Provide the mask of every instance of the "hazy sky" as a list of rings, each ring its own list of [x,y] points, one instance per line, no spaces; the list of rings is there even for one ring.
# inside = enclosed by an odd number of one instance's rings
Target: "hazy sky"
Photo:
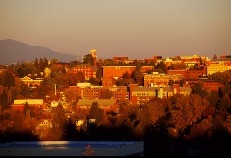
[[[173,57],[179,55],[191,55],[195,54],[203,56],[204,55],[211,57],[215,54],[220,55],[227,54],[231,54],[231,0],[0,0],[0,39],[12,39],[35,46],[43,46],[59,52],[77,55],[81,57],[89,53],[91,49],[96,49],[98,58],[111,58],[114,56],[127,56],[131,59],[138,59],[151,58],[155,55],[161,55],[164,57]]]

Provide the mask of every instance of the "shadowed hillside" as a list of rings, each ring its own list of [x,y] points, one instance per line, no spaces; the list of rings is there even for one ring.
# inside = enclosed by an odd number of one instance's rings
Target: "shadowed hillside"
[[[32,61],[36,58],[42,58],[46,57],[49,61],[50,60],[54,58],[58,59],[61,62],[69,62],[77,59],[75,55],[65,54],[53,51],[48,48],[43,47],[39,46],[31,46],[27,44],[13,40],[9,39],[6,40],[0,40],[0,54],[1,56],[0,60],[0,64],[7,64],[16,63],[19,61]]]

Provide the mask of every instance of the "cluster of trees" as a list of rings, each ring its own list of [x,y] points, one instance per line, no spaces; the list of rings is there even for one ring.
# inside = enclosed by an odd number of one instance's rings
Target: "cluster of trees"
[[[44,59],[40,58],[38,61],[37,57],[34,61],[35,62],[26,62],[22,61],[21,63],[17,62],[19,63],[14,67],[15,69],[16,75],[21,78],[26,76],[30,73],[32,78],[40,77],[44,77],[45,76],[40,73],[43,72],[45,68],[49,65],[48,60],[46,57]],[[54,58],[52,61],[55,60]]]

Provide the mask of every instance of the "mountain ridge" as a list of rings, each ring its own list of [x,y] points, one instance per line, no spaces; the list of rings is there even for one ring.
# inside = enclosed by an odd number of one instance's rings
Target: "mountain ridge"
[[[54,58],[61,62],[68,62],[73,61],[77,59],[77,56],[75,55],[67,54],[54,51],[49,48],[41,46],[32,46],[28,44],[11,39],[7,39],[3,40],[0,40],[0,64],[10,64],[19,62],[23,61],[28,62],[33,61],[37,58],[42,58],[42,59],[46,57],[49,60],[54,59]]]

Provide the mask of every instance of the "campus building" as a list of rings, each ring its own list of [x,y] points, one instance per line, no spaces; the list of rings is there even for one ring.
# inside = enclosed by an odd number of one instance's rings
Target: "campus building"
[[[127,72],[129,74],[133,74],[131,73],[135,70],[136,66],[125,66],[118,65],[114,66],[102,66],[103,70],[103,78],[120,78],[124,75],[123,74]]]
[[[43,101],[43,99],[18,99],[13,101],[15,102],[10,106],[14,109],[17,109],[21,111],[24,109],[25,104],[28,104],[28,106],[36,108],[42,108],[44,109],[48,107],[46,105]]]
[[[112,92],[113,98],[112,96],[113,99],[124,100],[129,100],[129,92],[127,91],[127,87],[125,86],[114,86],[116,87],[112,87],[108,89]]]
[[[211,64],[207,66],[207,75],[212,75],[214,73],[219,72],[223,72],[231,69],[231,62],[225,62],[227,63],[223,63]]]
[[[169,83],[170,79],[171,80],[174,82],[179,81],[185,78],[184,77],[184,76],[180,74],[173,75],[167,74],[159,74],[157,71],[156,73],[144,75],[144,87],[167,87]]]
[[[134,87],[132,92],[131,93],[131,100],[132,104],[135,104],[140,105],[146,103],[150,100],[156,97],[161,98],[167,98],[175,94],[179,94],[188,95],[191,93],[191,88],[187,86],[183,87],[179,87],[179,85],[175,84],[171,87]]]
[[[198,79],[198,83],[201,84],[202,88],[209,91],[215,90],[213,91],[218,91],[218,89],[223,87],[225,86],[221,83],[217,81],[210,79],[209,80],[207,76],[203,76],[205,77],[202,77]]]
[[[90,109],[91,106],[93,102],[97,102],[98,103],[99,107],[105,111],[114,110],[114,111],[118,111],[118,103],[116,99],[79,99],[77,103],[77,106],[83,109]]]
[[[78,74],[76,73],[81,72],[83,73],[86,80],[89,80],[91,78],[96,78],[97,67],[96,66],[92,66],[88,64],[81,64],[76,66],[75,66],[71,68],[67,71],[67,74]]]
[[[39,86],[40,86],[41,82],[45,79],[41,78],[39,78],[33,79],[28,76],[26,76],[22,78],[19,79],[30,88],[35,88]]]
[[[77,96],[81,97],[83,99],[97,99],[101,97],[101,94],[100,89],[102,88],[96,87],[97,88],[92,87],[88,87],[74,86],[70,86],[70,90],[73,90],[74,94]]]

